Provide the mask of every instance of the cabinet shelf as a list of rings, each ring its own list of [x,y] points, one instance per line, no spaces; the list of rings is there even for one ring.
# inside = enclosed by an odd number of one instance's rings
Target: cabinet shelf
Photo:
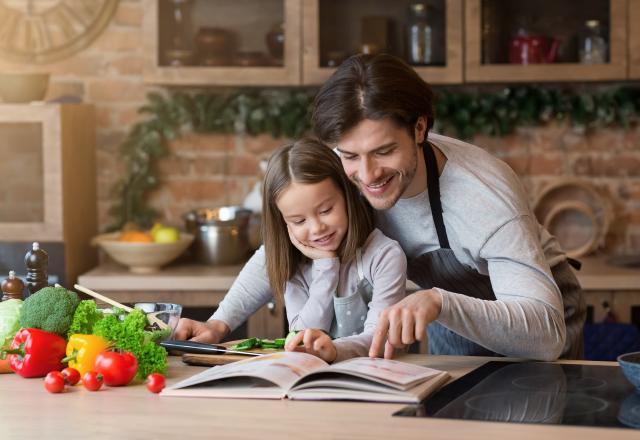
[[[388,34],[388,52],[404,58],[407,51],[405,37],[407,12],[410,1],[402,1],[390,3],[383,0],[372,1],[350,0],[338,2],[334,0],[311,0],[304,2],[302,22],[303,34],[303,47],[302,76],[304,85],[313,85],[322,84],[335,71],[335,67],[328,67],[327,54],[338,49],[346,56],[362,51],[363,38],[362,33],[363,23],[366,17],[382,19],[388,23],[388,28],[381,27],[379,34]],[[415,70],[425,79],[433,84],[454,83],[462,83],[462,0],[442,0],[438,1],[423,2],[427,5],[427,18],[433,26],[433,45],[434,61],[432,66],[414,66]]]
[[[153,84],[199,86],[284,86],[319,85],[328,79],[342,59],[355,53],[383,50],[407,59],[406,29],[409,22],[409,6],[419,0],[194,0],[144,0],[144,16],[145,82]],[[432,60],[426,65],[413,66],[420,76],[432,84],[488,83],[508,82],[615,81],[640,78],[640,29],[634,24],[640,22],[640,0],[586,0],[576,7],[575,3],[544,0],[537,2],[506,0],[421,0],[427,9],[426,20],[432,30]],[[510,52],[519,28],[527,35],[558,42],[558,50],[552,57],[547,49],[543,63],[513,60]],[[587,64],[577,45],[588,20],[598,20],[605,45],[604,62]],[[186,61],[170,56],[176,26],[171,26],[176,5],[192,6],[190,28],[183,34],[193,57]],[[281,22],[285,44],[280,58],[266,40],[269,32]],[[202,56],[202,41],[213,51],[213,56]],[[203,29],[209,30],[208,40],[197,32]]]
[[[183,60],[167,60],[167,53],[172,50],[170,33],[172,26],[172,0],[145,0],[145,12],[143,25],[145,62],[144,77],[146,83],[169,85],[220,85],[224,86],[243,85],[256,85],[273,86],[294,85],[300,83],[300,24],[301,4],[299,0],[188,0],[175,3],[190,5],[189,16],[180,19],[187,21],[181,41],[185,46],[181,51],[186,54]],[[284,45],[281,58],[273,56],[266,41],[269,31],[281,23],[284,36]],[[208,45],[210,49],[209,56],[203,54],[202,48]],[[215,33],[206,36],[201,32],[205,29]]]
[[[0,164],[0,171],[3,181],[0,191],[0,269],[6,268],[22,272],[26,245],[34,241],[45,243],[42,247],[50,253],[50,275],[55,274],[61,282],[73,282],[78,274],[96,263],[96,250],[89,243],[97,231],[95,144],[95,119],[93,106],[85,104],[0,104],[0,156],[4,159]]]
[[[578,12],[573,4],[548,0],[536,3],[524,2],[508,2],[504,0],[465,0],[465,20],[466,24],[465,43],[466,50],[465,65],[465,82],[588,81],[622,80],[627,78],[627,0],[590,0],[581,5]],[[597,64],[580,63],[578,41],[581,24],[590,19],[598,19],[608,31],[604,36],[608,53],[605,62]],[[535,38],[522,45],[529,45],[523,49],[516,40],[517,34]],[[538,57],[547,58],[542,62],[533,64]]]

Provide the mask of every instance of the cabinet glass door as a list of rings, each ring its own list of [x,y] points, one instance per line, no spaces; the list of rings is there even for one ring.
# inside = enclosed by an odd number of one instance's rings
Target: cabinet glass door
[[[152,59],[147,65],[145,75],[148,82],[172,84],[233,85],[279,85],[299,83],[299,37],[300,5],[299,0],[146,0],[149,9],[145,11],[145,32],[146,46],[150,51]]]
[[[2,182],[0,186],[0,223],[42,223],[44,219],[43,147],[42,142],[42,123],[0,123],[0,174]]]
[[[504,0],[468,0],[466,4],[467,80],[476,81],[508,81],[599,80],[622,79],[626,77],[626,0],[585,0],[579,3],[553,0],[540,0],[535,2]]]
[[[461,21],[462,9],[460,1],[436,0],[417,1],[413,0],[313,0],[304,3],[303,22],[304,53],[303,58],[303,82],[307,84],[317,84],[326,80],[340,63],[351,55],[362,53],[368,54],[389,53],[404,59],[429,81],[434,83],[461,82]]]

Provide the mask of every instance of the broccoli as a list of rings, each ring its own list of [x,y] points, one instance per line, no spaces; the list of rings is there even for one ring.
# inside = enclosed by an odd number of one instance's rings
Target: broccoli
[[[20,312],[20,323],[23,328],[35,328],[54,333],[59,335],[65,337],[72,321],[76,309],[80,301],[77,294],[62,287],[45,287],[27,298],[24,302]]]

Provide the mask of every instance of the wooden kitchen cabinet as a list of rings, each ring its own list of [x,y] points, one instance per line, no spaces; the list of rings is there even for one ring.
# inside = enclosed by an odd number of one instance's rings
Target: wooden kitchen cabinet
[[[407,28],[411,20],[409,16],[409,5],[413,3],[423,3],[426,7],[426,21],[431,27],[432,56],[430,64],[415,64],[414,69],[429,83],[435,84],[458,83],[462,82],[462,17],[463,11],[462,0],[432,0],[420,2],[405,0],[392,2],[385,0],[309,0],[303,2],[302,15],[302,33],[303,41],[302,64],[302,82],[307,85],[322,84],[335,70],[336,66],[345,58],[356,53],[362,53],[382,51],[394,54],[404,59],[408,59]]]
[[[629,63],[629,79],[640,79],[640,0],[628,0],[628,21],[629,39],[628,43]]]
[[[638,20],[627,20],[628,6],[627,0],[586,0],[580,3],[545,0],[534,2],[503,0],[465,0],[465,82],[590,81],[621,80],[627,78],[627,29],[637,28]],[[598,20],[602,29],[607,48],[602,62],[586,63],[584,52],[580,52],[580,37],[585,31],[585,25],[588,20]],[[516,40],[517,36],[522,33],[536,40]]]
[[[24,257],[32,242],[39,241],[42,249],[49,253],[49,275],[56,275],[55,282],[75,282],[76,276],[95,265],[98,253],[90,245],[91,238],[97,234],[95,142],[96,138],[93,106],[84,104],[0,104],[0,174],[2,181],[0,185],[0,272],[6,275],[12,269],[19,275],[25,275]]]
[[[144,77],[147,83],[174,85],[261,85],[265,86],[296,85],[300,83],[300,16],[302,3],[298,0],[144,0],[144,12],[143,25],[145,62]]]

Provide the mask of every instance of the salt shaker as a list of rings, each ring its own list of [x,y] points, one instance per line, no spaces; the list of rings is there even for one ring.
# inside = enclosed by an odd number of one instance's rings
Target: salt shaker
[[[48,286],[48,276],[47,272],[48,268],[48,254],[42,249],[40,247],[38,242],[34,242],[31,249],[25,256],[25,264],[27,268],[26,282],[28,291],[27,297],[41,289]]]
[[[3,295],[1,300],[3,301],[11,299],[23,299],[23,294],[24,284],[20,278],[15,276],[15,272],[10,270],[8,278],[2,281],[0,288]]]

